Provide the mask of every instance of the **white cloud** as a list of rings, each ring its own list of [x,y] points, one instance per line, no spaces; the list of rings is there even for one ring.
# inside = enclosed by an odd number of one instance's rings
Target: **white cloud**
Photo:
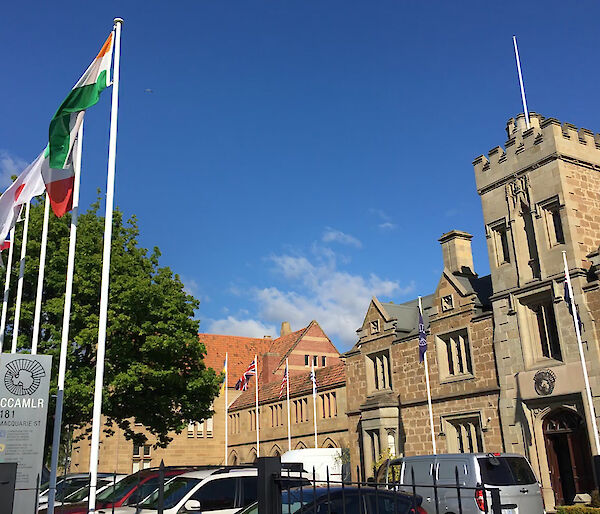
[[[397,226],[396,224],[389,222],[386,222],[379,224],[378,227],[383,230],[394,230]]]
[[[253,295],[262,318],[273,323],[289,320],[292,326],[298,328],[304,326],[314,319],[318,321],[332,339],[340,342],[345,349],[356,342],[356,330],[360,325],[372,296],[402,296],[414,291],[414,284],[403,287],[396,281],[383,279],[374,274],[364,276],[343,271],[338,269],[335,258],[323,259],[318,256],[314,263],[302,256],[281,255],[272,258],[276,271],[291,281],[287,291],[276,287],[256,288]]]
[[[5,150],[0,150],[0,188],[3,190],[12,183],[11,177],[14,175],[19,175],[29,163],[18,157],[12,155]]]
[[[262,338],[263,336],[268,335],[275,337],[278,335],[274,325],[262,323],[261,321],[252,319],[239,319],[233,316],[226,317],[228,318],[216,320],[206,320],[207,328],[206,333],[243,336],[248,337]],[[201,325],[201,331],[204,331]]]
[[[390,216],[388,216],[386,212],[381,209],[374,208],[370,208],[368,211],[370,214],[380,218],[381,220],[386,221],[390,221]]]
[[[322,238],[322,242],[335,242],[346,245],[351,246],[358,248],[362,247],[361,241],[354,237],[341,231],[328,227],[324,231]]]

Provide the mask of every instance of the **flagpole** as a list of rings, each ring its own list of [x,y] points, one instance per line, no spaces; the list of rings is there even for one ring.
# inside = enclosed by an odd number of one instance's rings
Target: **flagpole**
[[[7,313],[9,294],[12,262],[13,258],[13,252],[15,241],[15,228],[13,227],[10,231],[10,243],[6,268],[6,272],[3,302],[1,319],[0,324],[0,353],[2,353],[5,334]]]
[[[45,197],[44,213],[42,233],[40,253],[36,299],[34,315],[34,322],[32,342],[31,353],[33,355],[37,354],[37,350],[39,338],[39,332],[41,313],[41,307],[43,292],[43,288],[47,245],[50,202],[48,194],[46,192]]]
[[[291,450],[291,425],[290,402],[290,398],[289,385],[290,377],[288,360],[286,357],[286,368],[287,378],[286,382],[287,404],[287,410],[288,432],[288,450],[292,451]]]
[[[260,439],[259,434],[259,399],[258,395],[259,387],[258,383],[259,375],[257,355],[256,354],[254,358],[256,373],[255,387],[256,413],[256,422],[257,442],[257,446],[256,450],[257,454],[257,458],[260,456],[259,451],[259,443]]]
[[[112,232],[116,151],[119,80],[121,28],[124,21],[120,18],[114,18],[115,35],[113,81],[109,146],[106,200],[105,227],[103,246],[103,257],[100,304],[98,342],[97,349],[92,428],[92,435],[90,457],[90,486],[88,506],[89,513],[95,512],[97,481],[99,442],[100,435],[102,394],[104,371],[108,298]]]
[[[315,448],[318,448],[317,425],[316,397],[316,377],[314,369],[314,359],[311,366],[312,381],[313,399],[313,407],[314,429],[314,438]]]
[[[562,251],[565,270],[565,279],[567,283],[569,293],[571,302],[571,310],[573,317],[579,352],[584,379],[587,399],[594,436],[594,440],[596,449],[596,455],[600,455],[600,442],[596,417],[589,380],[582,342],[578,314],[575,302],[572,285],[568,268],[566,255],[566,251]]]
[[[517,44],[516,36],[513,35],[513,42],[518,74],[520,86],[521,95],[525,118],[526,124],[526,128],[529,129],[530,127],[530,120],[527,105],[522,75],[520,59]]]
[[[60,446],[64,397],[64,389],[69,337],[71,307],[77,230],[78,222],[78,206],[80,191],[80,181],[83,133],[83,121],[78,130],[75,144],[73,164],[74,170],[74,185],[71,215],[70,234],[66,278],[65,299],[64,303],[57,384],[57,393],[54,418],[50,473],[50,477],[47,513],[53,514],[55,499],[58,461]],[[46,210],[48,210],[50,203],[47,195],[46,200]]]
[[[25,209],[25,216],[22,236],[20,264],[16,299],[15,316],[13,326],[12,342],[11,353],[14,354],[17,350],[17,343],[19,331],[20,316],[24,278],[26,254],[27,248],[27,242],[30,207],[30,202],[27,202]]]
[[[434,456],[437,452],[435,434],[433,416],[431,395],[428,366],[427,351],[424,352],[424,357],[426,384],[428,402],[429,416],[431,432],[433,452]],[[420,295],[418,298],[419,311],[422,317],[422,301]]]
[[[226,351],[225,366],[225,386],[224,390],[225,396],[224,398],[225,402],[225,457],[224,464],[227,465],[228,463],[228,354]]]

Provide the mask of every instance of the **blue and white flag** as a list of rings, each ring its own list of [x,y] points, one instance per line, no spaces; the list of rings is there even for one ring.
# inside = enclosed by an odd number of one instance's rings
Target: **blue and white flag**
[[[564,293],[564,299],[567,305],[569,311],[575,322],[575,318],[579,326],[580,331],[582,330],[583,326],[579,315],[577,309],[577,305],[575,308],[575,314],[573,311],[573,306],[571,297],[569,289],[569,278],[565,270]]]
[[[425,356],[427,349],[427,342],[425,328],[421,311],[419,308],[419,325],[418,329],[419,333],[419,362],[423,362],[425,360]]]
[[[314,367],[314,362],[311,367],[311,371],[310,378],[312,383],[312,387],[313,397],[317,398],[316,397],[317,392],[317,388],[316,377]]]

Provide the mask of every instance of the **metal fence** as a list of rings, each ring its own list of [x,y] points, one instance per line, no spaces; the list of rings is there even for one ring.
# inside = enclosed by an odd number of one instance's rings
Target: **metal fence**
[[[314,468],[310,473],[302,469],[302,464],[282,466],[279,457],[258,458],[258,514],[289,514],[294,512],[310,514],[349,514],[353,513],[368,514],[419,514],[434,510],[435,514],[450,512],[440,502],[441,491],[450,490],[456,494],[457,500],[456,508],[451,510],[457,514],[476,511],[492,514],[502,514],[502,509],[515,509],[517,505],[501,503],[499,488],[465,486],[460,483],[458,468],[455,468],[455,483],[451,485],[438,483],[434,472],[432,482],[427,484],[416,483],[414,472],[411,468],[410,482],[399,483],[398,477],[384,482],[373,480],[331,480],[328,468],[325,477],[318,477]],[[424,499],[417,493],[423,488],[433,492],[433,504],[422,505]],[[357,478],[361,472],[357,466]],[[358,502],[358,509],[354,502]]]

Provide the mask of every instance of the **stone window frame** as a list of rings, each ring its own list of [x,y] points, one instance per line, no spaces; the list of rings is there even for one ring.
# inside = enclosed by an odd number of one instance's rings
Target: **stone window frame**
[[[441,420],[442,433],[440,434],[446,438],[447,453],[485,453],[485,445],[484,432],[487,430],[483,422],[483,416],[481,410],[471,411],[451,414],[441,416]],[[475,443],[479,446],[472,446],[465,451],[461,452],[461,445],[464,450],[468,442],[469,435],[472,443],[475,439]],[[458,439],[458,435],[457,424],[465,429],[461,433],[461,440]],[[473,429],[467,432],[466,423],[472,423]]]
[[[328,391],[330,392],[319,393],[319,410],[320,418],[323,419],[333,418],[337,417],[337,398],[336,391]]]
[[[470,325],[469,326],[457,327],[447,331],[435,335],[435,343],[439,378],[441,384],[446,383],[472,379],[475,377],[473,362],[473,348]],[[451,336],[461,337],[461,334],[465,334],[468,348],[463,364],[469,372],[456,372],[450,375],[450,366],[448,360],[448,343],[444,338],[455,339]],[[462,342],[459,340],[464,353],[464,337]],[[455,369],[459,363],[456,362],[453,366]],[[457,359],[460,356],[456,355]]]
[[[544,230],[547,240],[548,247],[551,248],[565,244],[565,225],[562,214],[565,208],[564,202],[562,202],[559,195],[555,195],[537,204],[538,208],[537,211],[543,219],[545,230]],[[560,225],[560,235],[558,234],[557,227],[557,219]]]
[[[443,295],[440,299],[440,306],[441,312],[447,312],[454,309],[455,308],[454,303],[454,296],[453,294],[449,294],[447,295]],[[448,305],[450,306],[445,307],[444,303],[445,302],[443,301],[448,298],[449,298],[449,300]]]
[[[373,335],[377,334],[381,332],[381,323],[379,319],[374,319],[376,320],[372,320],[369,322],[370,334]]]
[[[521,342],[525,367],[527,369],[533,369],[565,363],[565,347],[563,343],[557,320],[556,299],[552,285],[514,296],[514,304],[516,308],[519,331],[519,338]],[[554,319],[554,331],[545,326],[545,337],[548,338],[547,347],[549,355],[544,355],[543,341],[539,325],[539,314],[532,314],[531,304],[544,304],[548,308],[552,308],[552,314],[550,318],[547,311],[543,311],[541,315],[543,319]],[[556,338],[554,350],[551,340],[552,336]]]
[[[368,392],[370,393],[378,391],[388,391],[392,389],[391,376],[391,371],[392,367],[389,348],[385,348],[365,355],[365,361],[367,372],[367,380]]]
[[[488,235],[492,240],[493,252],[495,259],[496,267],[500,267],[507,264],[510,264],[513,258],[511,254],[511,245],[509,239],[510,225],[507,219],[504,217],[487,225],[488,231]]]

